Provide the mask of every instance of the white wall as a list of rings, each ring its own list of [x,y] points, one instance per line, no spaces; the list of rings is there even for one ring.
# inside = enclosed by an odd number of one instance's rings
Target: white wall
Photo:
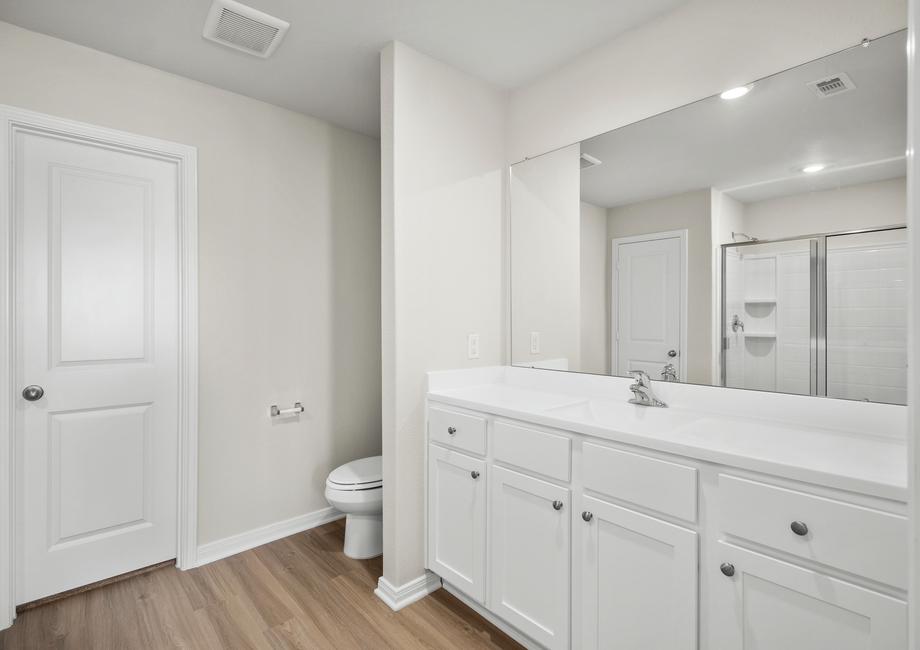
[[[379,195],[378,141],[281,108],[0,22],[0,103],[196,146],[199,152],[200,370],[199,543],[205,543],[327,507],[322,491],[329,470],[355,457],[379,453]],[[298,421],[275,425],[267,416],[269,404],[288,405],[302,399],[307,412]]]
[[[509,113],[509,160],[516,161],[564,146],[829,54],[859,43],[863,37],[877,37],[906,27],[906,0],[691,0],[683,6],[586,53],[511,94]]]
[[[383,310],[384,568],[384,578],[394,586],[402,585],[423,573],[423,481],[425,372],[431,370],[491,365],[503,362],[502,293],[503,174],[506,101],[505,93],[419,53],[400,43],[391,43],[381,55]],[[466,359],[467,333],[479,332],[481,351],[479,360]]]
[[[903,177],[849,186],[837,189],[798,194],[743,205],[743,230],[749,235],[762,239],[770,239],[900,224],[904,224],[906,220],[906,179]]]
[[[511,272],[511,361],[515,364],[529,365],[551,360],[554,366],[574,370],[580,369],[580,253],[581,241],[579,145],[573,145],[515,165],[511,168],[510,185],[511,224],[510,232],[513,261]],[[539,338],[539,353],[532,352],[531,337],[535,333]]]
[[[688,350],[682,350],[682,363],[687,363],[687,382],[712,384],[712,366],[711,359],[712,343],[711,332],[712,322],[711,293],[712,289],[711,242],[711,194],[709,188],[609,209],[607,230],[609,239],[684,229],[688,230],[688,299],[687,313],[688,327],[687,338]]]
[[[608,375],[610,363],[609,309],[609,270],[608,261],[609,243],[607,235],[607,210],[589,203],[581,202],[580,293],[580,332],[581,338],[580,371]]]

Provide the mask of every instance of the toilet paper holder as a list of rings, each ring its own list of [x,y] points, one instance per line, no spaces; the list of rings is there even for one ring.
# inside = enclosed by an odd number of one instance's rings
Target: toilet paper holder
[[[270,405],[270,416],[275,417],[293,415],[303,413],[305,409],[300,401],[294,403],[293,407],[285,409],[281,409],[276,405]]]

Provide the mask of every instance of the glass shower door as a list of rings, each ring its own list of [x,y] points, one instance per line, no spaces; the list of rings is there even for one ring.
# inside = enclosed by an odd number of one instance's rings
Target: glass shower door
[[[907,265],[906,229],[898,228],[889,230],[828,236],[826,248],[826,377],[827,395],[832,397],[899,404],[906,404],[907,358]]]

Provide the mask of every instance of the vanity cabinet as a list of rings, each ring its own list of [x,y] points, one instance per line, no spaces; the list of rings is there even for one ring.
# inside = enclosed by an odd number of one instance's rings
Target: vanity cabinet
[[[899,650],[907,647],[907,606],[904,601],[777,559],[719,541],[717,555],[721,561],[719,567],[713,567],[712,588],[713,613],[719,620],[712,628],[713,650],[753,650],[763,648],[790,650],[832,649],[837,650]]]
[[[427,500],[428,566],[455,592],[528,646],[551,649],[784,650],[906,650],[907,620],[906,592],[908,537],[905,503],[672,453],[624,442],[434,402],[429,404]]]
[[[490,610],[547,648],[558,650],[569,647],[569,632],[571,507],[570,490],[502,467],[493,466],[491,475],[490,520],[491,593]]]
[[[578,637],[584,650],[597,650],[613,648],[665,648],[673,650],[693,650],[697,647],[698,537],[697,532],[585,495],[575,523],[580,529],[580,559],[577,566],[581,587],[581,612],[575,612]]]
[[[486,524],[486,491],[487,473],[485,462],[453,450],[431,445],[428,456],[428,553],[430,568],[475,600],[483,603],[485,591]]]

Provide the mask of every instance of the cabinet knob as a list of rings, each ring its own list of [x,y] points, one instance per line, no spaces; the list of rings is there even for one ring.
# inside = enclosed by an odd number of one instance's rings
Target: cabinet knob
[[[720,566],[720,570],[724,575],[728,577],[732,577],[735,573],[735,567],[730,563],[722,563]]]
[[[470,474],[473,479],[479,479],[477,478],[481,475],[480,474],[479,472],[474,470]]]
[[[453,435],[456,433],[457,429],[455,427],[449,426],[451,427],[448,427],[447,431],[449,435]]]
[[[808,527],[805,522],[799,521],[793,521],[790,526],[791,530],[798,536],[804,536],[808,534]]]
[[[581,515],[582,519],[586,522],[590,522],[593,518],[593,514],[592,513],[588,511],[584,511]]]
[[[563,507],[563,502],[558,500],[554,500],[552,503],[553,508],[558,511],[562,509]]]

